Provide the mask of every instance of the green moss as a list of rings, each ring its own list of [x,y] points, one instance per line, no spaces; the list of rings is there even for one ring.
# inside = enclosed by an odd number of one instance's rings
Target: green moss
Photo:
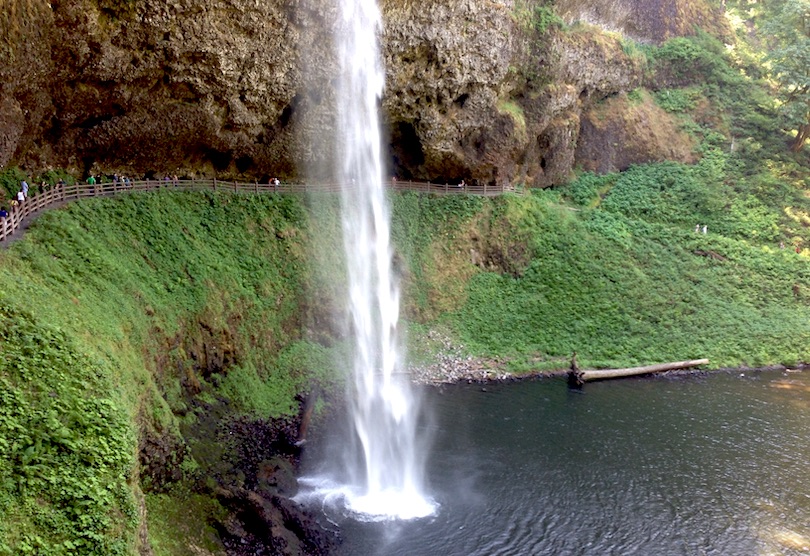
[[[210,525],[213,519],[225,519],[227,511],[210,497],[192,493],[178,488],[166,493],[152,494],[146,495],[146,504],[149,534],[152,550],[155,556],[196,556],[203,551],[214,553],[222,553],[225,548],[221,545],[217,531]]]
[[[525,114],[521,106],[513,101],[507,100],[500,100],[497,105],[499,113],[507,115],[511,118],[514,124],[515,133],[520,136],[526,136],[526,125]]]

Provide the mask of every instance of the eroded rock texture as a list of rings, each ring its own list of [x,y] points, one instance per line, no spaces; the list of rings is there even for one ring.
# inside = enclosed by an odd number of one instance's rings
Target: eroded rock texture
[[[331,149],[334,65],[332,30],[337,18],[334,4],[315,0],[51,0],[5,0],[0,19],[0,164],[22,164],[30,173],[57,166],[76,172],[120,172],[136,175],[172,173],[266,180],[270,176],[292,179],[329,173]],[[619,33],[654,43],[693,30],[696,23],[711,29],[720,28],[719,16],[701,0],[616,0],[612,2],[560,0],[555,8],[571,25],[565,29],[537,26],[534,2],[519,0],[382,0],[385,28],[382,39],[387,85],[382,104],[383,119],[390,134],[390,170],[404,178],[451,182],[459,180],[548,186],[565,180],[575,163],[583,110],[610,96],[639,86],[643,61],[624,52]]]

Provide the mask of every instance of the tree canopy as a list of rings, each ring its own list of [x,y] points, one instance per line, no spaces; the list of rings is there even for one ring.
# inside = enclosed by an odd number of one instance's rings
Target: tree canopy
[[[778,85],[779,96],[783,104],[783,111],[789,126],[798,132],[791,149],[798,152],[810,136],[810,0],[786,0],[777,6],[775,11],[762,27],[770,46],[770,51],[766,59],[770,69],[771,76]]]

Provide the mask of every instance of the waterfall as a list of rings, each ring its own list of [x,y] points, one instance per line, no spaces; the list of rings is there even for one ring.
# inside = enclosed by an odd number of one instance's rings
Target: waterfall
[[[399,315],[399,284],[392,265],[393,254],[390,236],[390,213],[384,190],[378,105],[384,85],[384,73],[380,59],[378,38],[382,25],[381,16],[375,0],[340,0],[340,18],[336,26],[335,39],[340,73],[336,81],[336,177],[342,185],[342,229],[347,263],[349,319],[353,345],[353,373],[348,395],[354,440],[346,443],[348,468],[345,477],[350,484],[318,483],[323,499],[338,499],[352,517],[362,520],[409,519],[433,514],[435,504],[423,494],[424,451],[420,446],[417,430],[419,403],[405,373],[405,363],[398,335]]]

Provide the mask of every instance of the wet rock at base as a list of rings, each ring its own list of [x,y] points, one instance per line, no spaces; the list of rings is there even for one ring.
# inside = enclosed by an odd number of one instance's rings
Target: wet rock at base
[[[333,553],[340,539],[335,533],[326,531],[320,527],[314,516],[290,499],[276,495],[266,496],[255,491],[239,488],[230,490],[222,489],[218,492],[220,501],[230,512],[228,519],[217,525],[228,554],[234,556],[257,556],[272,555],[297,556],[308,555],[317,556]]]

